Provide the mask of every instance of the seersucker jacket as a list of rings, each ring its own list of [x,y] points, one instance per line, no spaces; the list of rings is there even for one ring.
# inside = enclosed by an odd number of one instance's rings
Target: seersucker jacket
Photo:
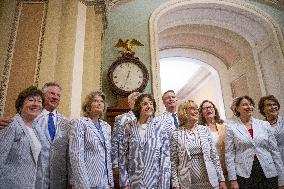
[[[35,183],[37,167],[36,156],[35,158],[33,153],[34,147],[32,141],[25,124],[23,120],[19,114],[16,114],[14,117],[12,122],[4,129],[0,130],[0,189],[17,188],[35,188]]]
[[[112,160],[113,164],[115,167],[119,165],[119,148],[121,143],[123,139],[123,130],[125,126],[126,123],[132,120],[136,119],[136,118],[133,112],[131,111],[128,112],[121,115],[116,116],[115,119],[114,128],[113,126],[112,131],[111,144],[112,148],[111,152],[112,156]]]
[[[47,120],[44,113],[41,113],[37,120],[35,127],[36,132],[39,137],[42,146],[42,150],[39,158],[38,167],[37,179],[36,186],[37,189],[65,189],[68,184],[69,175],[70,164],[69,166],[68,147],[68,134],[70,130],[69,120],[67,119],[58,112],[57,111],[56,118],[56,132],[55,137],[53,143],[51,140],[48,129]]]
[[[284,164],[284,116],[278,116],[277,123],[277,127],[275,127],[274,134],[274,135],[276,139],[279,150],[281,155],[282,161]]]
[[[161,119],[152,118],[147,124],[145,135],[142,139],[139,133],[139,127],[137,124],[137,120],[129,121],[124,128],[124,132],[123,139],[122,143],[120,147],[120,171],[121,187],[130,186],[130,188],[139,189],[170,189],[170,157],[169,140],[166,128],[168,123]]]
[[[253,139],[250,135],[248,131],[244,125],[239,118],[233,122],[229,122],[225,130],[225,157],[229,180],[237,180],[237,175],[245,178],[249,178],[251,173],[254,159],[254,155],[256,155],[260,163],[266,178],[270,178],[278,176],[278,184],[283,187],[284,183],[284,166],[282,162],[279,150],[277,146],[277,143],[270,126],[268,122],[253,118],[252,119]]]
[[[73,188],[78,189],[88,189],[92,187],[96,188],[100,188],[107,189],[114,186],[113,179],[112,167],[111,158],[111,129],[110,125],[103,121],[99,119],[105,141],[101,136],[98,130],[91,119],[87,117],[82,117],[78,119],[71,120],[72,128],[69,137],[70,144],[69,149],[70,158],[72,175],[72,182]]]
[[[172,183],[173,187],[179,187],[182,189],[187,189],[191,187],[191,174],[190,176],[191,169],[191,156],[189,150],[190,143],[187,139],[186,135],[187,129],[180,127],[173,132],[171,140],[171,159],[172,165],[171,169],[172,177]],[[209,180],[212,187],[218,187],[220,181],[225,181],[220,163],[220,162],[216,148],[212,140],[212,137],[208,128],[202,125],[196,125],[195,127],[199,134],[206,168]]]

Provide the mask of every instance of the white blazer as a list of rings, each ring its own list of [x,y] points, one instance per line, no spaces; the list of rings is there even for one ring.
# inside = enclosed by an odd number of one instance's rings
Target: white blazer
[[[236,119],[235,121],[229,123],[225,131],[225,157],[228,173],[229,180],[237,180],[237,175],[245,178],[249,178],[251,173],[254,159],[254,155],[256,155],[260,163],[266,178],[270,178],[278,176],[278,182],[279,186],[284,185],[284,168],[276,141],[270,126],[268,122],[252,118],[253,139],[250,135],[247,129],[240,119]]]

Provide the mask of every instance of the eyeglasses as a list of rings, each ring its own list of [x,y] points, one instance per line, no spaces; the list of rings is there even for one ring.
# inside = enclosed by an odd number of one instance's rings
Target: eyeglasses
[[[269,107],[276,106],[278,107],[279,106],[275,103],[268,103],[263,106]]]
[[[206,106],[208,107],[203,107],[202,110],[214,109],[213,108],[215,107],[211,106]]]

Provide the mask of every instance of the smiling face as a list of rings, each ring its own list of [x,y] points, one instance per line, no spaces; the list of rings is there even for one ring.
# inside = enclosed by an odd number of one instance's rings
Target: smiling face
[[[177,103],[177,99],[175,93],[171,91],[167,92],[163,95],[163,103],[165,107],[168,112],[175,112],[176,110]]]
[[[189,123],[193,123],[195,124],[198,120],[199,115],[198,112],[198,107],[196,106],[191,106],[187,108],[187,115],[188,121]]]
[[[253,114],[254,107],[253,103],[249,100],[245,98],[243,98],[240,102],[238,106],[237,105],[236,109],[238,113],[239,111],[240,117],[251,117]]]
[[[53,111],[58,107],[60,100],[61,95],[61,91],[59,87],[57,86],[48,86],[43,90],[44,96],[44,108],[48,111],[52,112]]]
[[[104,100],[101,96],[97,95],[98,96],[95,96],[90,106],[91,106],[90,109],[90,117],[92,117],[98,115],[102,115],[104,110],[105,105],[104,104]]]
[[[263,111],[265,115],[265,117],[273,117],[273,118],[277,117],[279,113],[279,109],[278,105],[275,101],[271,100],[265,100],[264,103]]]
[[[215,118],[216,114],[213,104],[212,104],[209,102],[205,102],[204,104],[203,102],[202,109],[202,114],[206,120],[213,119]]]
[[[32,120],[38,116],[41,113],[42,109],[42,98],[39,96],[28,96],[24,101],[23,105],[21,109],[21,113],[20,113],[24,120]]]
[[[151,101],[148,97],[144,97],[140,103],[140,108],[141,106],[140,113],[140,117],[147,118],[147,119],[152,116],[154,115],[154,105],[153,101]]]

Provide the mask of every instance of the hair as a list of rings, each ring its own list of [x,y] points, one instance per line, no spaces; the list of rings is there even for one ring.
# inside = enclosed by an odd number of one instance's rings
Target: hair
[[[276,97],[273,95],[268,95],[266,96],[261,97],[258,104],[259,112],[265,117],[266,117],[264,111],[264,103],[266,100],[270,100],[276,103],[279,111],[280,107],[280,104]]]
[[[129,103],[132,99],[132,98],[137,96],[137,97],[142,94],[139,92],[132,92],[128,97],[128,101]]]
[[[26,98],[31,97],[36,96],[41,97],[42,101],[42,105],[44,102],[44,100],[42,91],[38,89],[38,88],[34,86],[30,86],[19,93],[17,98],[15,102],[15,106],[17,113],[21,113],[21,110],[23,106],[25,99],[28,99]]]
[[[166,94],[171,92],[171,93],[175,94],[174,90],[167,90],[167,91],[163,93],[162,98],[163,101],[164,99],[164,97]]]
[[[91,106],[92,102],[94,102],[95,97],[100,96],[104,101],[104,111],[106,106],[105,101],[105,97],[104,93],[103,93],[100,91],[96,91],[94,92],[90,92],[86,97],[82,105],[82,107],[83,115],[87,117],[90,116],[91,110]]]
[[[136,118],[138,119],[140,118],[141,106],[141,102],[142,102],[144,98],[149,98],[150,101],[153,102],[154,111],[154,115],[156,111],[156,104],[155,100],[151,94],[141,94],[137,99],[135,102],[133,112]]]
[[[239,97],[235,97],[232,101],[230,107],[230,108],[234,113],[234,110],[236,106],[236,102]]]
[[[255,104],[252,98],[246,95],[242,96],[240,96],[240,97],[236,99],[234,111],[233,111],[235,116],[239,117],[240,115],[240,114],[237,110],[237,109],[239,106],[242,100],[245,99],[249,101],[250,101],[250,102],[253,106],[254,108],[255,106]]]
[[[220,118],[219,112],[214,103],[208,100],[205,100],[200,104],[199,109],[199,124],[202,125],[206,125],[206,120],[204,116],[202,111],[203,109],[203,104],[207,102],[211,104],[212,104],[213,107],[215,111],[215,115],[214,120],[215,118],[216,123],[221,124],[225,122]]]
[[[58,83],[54,82],[47,82],[47,84],[46,82],[42,88],[42,92],[45,93],[47,88],[51,86],[55,86],[59,88],[61,92],[62,89],[60,85]]]
[[[188,122],[188,115],[187,110],[191,108],[198,108],[198,105],[192,100],[188,100],[184,102],[179,105],[177,113],[180,125],[180,127],[184,127]]]

